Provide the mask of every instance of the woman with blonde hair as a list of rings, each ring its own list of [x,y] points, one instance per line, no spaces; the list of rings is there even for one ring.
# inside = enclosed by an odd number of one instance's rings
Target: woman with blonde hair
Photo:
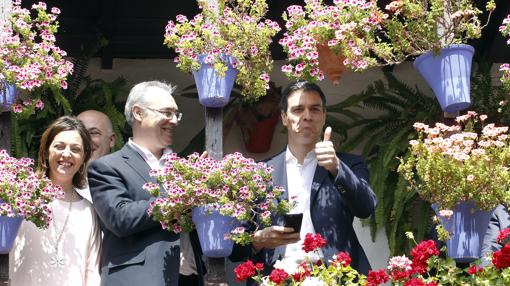
[[[90,203],[76,192],[78,188],[87,188],[86,167],[92,153],[90,137],[82,122],[72,116],[63,116],[54,121],[44,132],[41,138],[38,159],[38,174],[48,176],[54,184],[62,186],[66,196],[51,203],[52,220],[48,228],[44,230],[37,228],[34,224],[24,221],[19,231],[13,249],[10,254],[10,271],[11,285],[27,286],[34,285],[40,286],[49,285],[96,286],[100,284],[99,269],[99,259],[101,239],[100,230],[95,213]]]

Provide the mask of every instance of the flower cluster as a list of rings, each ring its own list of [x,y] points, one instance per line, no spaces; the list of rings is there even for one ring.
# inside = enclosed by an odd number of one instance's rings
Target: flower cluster
[[[257,229],[259,225],[267,226],[271,225],[271,214],[275,212],[283,213],[288,212],[290,206],[286,200],[278,200],[284,190],[272,185],[271,168],[262,163],[257,163],[252,159],[245,158],[239,153],[229,154],[219,161],[209,158],[202,158],[196,152],[186,158],[179,158],[176,153],[166,155],[165,167],[159,170],[151,170],[151,176],[157,177],[159,184],[148,183],[143,186],[156,199],[152,201],[148,212],[156,220],[160,221],[164,228],[174,232],[189,231],[193,228],[191,217],[191,208],[211,204],[223,215],[232,217],[240,221],[253,223]],[[237,227],[227,237],[241,244],[250,243],[251,235],[242,227]]]
[[[287,12],[283,14],[287,31],[284,36],[279,42],[288,55],[289,64],[282,67],[282,71],[292,79],[305,79],[311,81],[322,80],[324,75],[319,63],[319,48],[323,46],[328,47],[335,53],[344,57],[343,64],[352,70],[360,71],[379,64],[375,56],[390,62],[393,54],[389,45],[379,40],[377,35],[382,29],[382,21],[388,16],[378,8],[376,0],[359,0],[355,1],[343,0],[335,0],[333,5],[324,5],[321,0],[305,0],[305,6],[293,5],[287,8]]]
[[[249,260],[235,268],[236,280],[241,281],[248,279],[252,279],[265,286],[284,285],[318,286],[335,285],[378,285],[373,282],[378,281],[384,282],[388,281],[386,273],[382,275],[378,272],[370,272],[368,281],[364,275],[360,274],[350,266],[351,258],[347,252],[341,252],[336,255],[326,264],[320,260],[313,262],[307,259],[300,263],[277,261],[271,273],[267,276],[262,276],[262,265],[256,264]],[[305,251],[316,251],[318,256],[319,249],[325,246],[325,242],[321,235],[308,233],[302,247]]]
[[[281,29],[276,22],[264,18],[268,8],[266,0],[245,1],[241,0],[223,0],[217,1],[217,7],[209,1],[199,0],[200,8],[204,11],[194,16],[190,21],[185,15],[178,15],[175,22],[170,19],[165,30],[164,42],[169,48],[173,48],[178,55],[175,59],[178,68],[186,72],[199,69],[201,64],[200,58],[204,57],[205,64],[213,65],[218,74],[223,76],[229,64],[239,72],[235,81],[243,87],[242,94],[246,100],[255,100],[264,95],[269,87],[269,74],[272,68],[272,60],[269,49],[273,36]],[[230,63],[227,56],[231,56],[234,60]]]
[[[431,51],[435,54],[439,53],[440,49],[455,44],[466,43],[466,40],[479,38],[481,35],[481,31],[486,25],[482,25],[478,17],[483,12],[477,9],[472,0],[394,0],[386,6],[386,10],[390,13],[391,17],[384,21],[383,25],[386,31],[386,36],[390,41],[397,60],[400,61],[411,55],[418,55]],[[487,1],[486,9],[489,13],[489,19],[496,6],[494,0]]]
[[[322,238],[320,234],[314,235],[310,233],[307,233],[304,240],[302,248],[306,253],[310,252],[323,247],[327,244],[324,238]]]
[[[510,203],[510,194],[507,190],[510,186],[510,139],[508,135],[508,126],[497,127],[493,124],[483,124],[487,117],[471,111],[464,115],[456,118],[459,125],[449,126],[437,122],[434,128],[418,122],[414,126],[419,135],[417,140],[411,140],[407,156],[402,158],[398,171],[410,183],[410,189],[415,190],[423,199],[437,205],[439,210],[451,210],[459,201],[471,201],[475,203],[482,209],[488,210],[493,208],[499,203]]]
[[[491,255],[492,264],[483,267],[474,263],[464,269],[457,266],[454,260],[446,256],[442,257],[440,252],[446,252],[446,246],[439,250],[435,241],[428,240],[417,243],[412,233],[405,233],[416,245],[411,252],[410,258],[405,255],[390,257],[387,269],[371,270],[366,277],[360,274],[349,265],[351,260],[348,253],[342,251],[330,261],[328,266],[320,261],[313,263],[307,261],[294,265],[283,265],[277,261],[274,266],[274,270],[267,276],[262,275],[263,266],[259,263],[255,264],[250,260],[234,269],[238,281],[252,279],[265,286],[286,285],[305,286],[347,285],[378,286],[390,282],[394,285],[403,286],[428,286],[451,285],[510,285],[510,246],[502,241],[507,241],[510,234],[510,228],[502,231],[498,239],[503,247]],[[308,234],[312,239],[308,241],[315,241],[315,235]]]
[[[411,285],[431,286],[446,285],[508,285],[510,282],[510,246],[502,243],[502,248],[492,254],[492,264],[483,267],[474,263],[464,269],[458,267],[453,259],[448,257],[442,258],[438,249],[434,241],[429,240],[418,243],[411,253],[412,259],[407,258],[406,256],[392,257],[388,264],[388,274],[391,281],[396,285],[402,285],[406,286]],[[506,241],[506,238],[510,232],[507,230],[503,230],[499,237]],[[407,233],[407,236],[414,241],[413,233]],[[441,251],[446,251],[444,247]]]
[[[0,150],[0,215],[9,217],[22,216],[25,220],[33,222],[38,228],[47,228],[51,220],[51,210],[48,204],[56,199],[64,196],[64,193],[60,186],[53,185],[47,177],[39,178],[33,171],[32,167],[34,163],[33,159],[27,158],[17,159],[9,156],[6,150]]]
[[[506,90],[510,91],[510,65],[507,63],[505,63],[500,66],[500,71],[504,72],[500,80]],[[501,27],[500,25],[499,30],[501,32],[503,36],[508,37],[509,37],[509,38],[506,43],[510,45],[510,14],[503,20]]]
[[[73,72],[73,64],[63,58],[67,53],[55,45],[55,34],[58,28],[57,16],[61,11],[54,6],[49,13],[46,5],[43,1],[33,5],[31,11],[21,7],[21,0],[15,0],[7,22],[4,28],[2,38],[0,42],[0,65],[2,88],[6,84],[13,84],[24,93],[28,93],[37,89],[47,87],[67,88],[66,77]],[[41,99],[35,98],[29,100],[25,99],[24,103],[13,106],[13,112],[19,113],[25,110],[30,113],[37,109],[42,109]]]

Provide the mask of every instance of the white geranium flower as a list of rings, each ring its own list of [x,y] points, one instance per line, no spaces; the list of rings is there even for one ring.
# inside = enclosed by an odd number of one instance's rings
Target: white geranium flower
[[[305,278],[301,284],[301,286],[327,286],[327,284],[323,281],[316,277],[307,277],[306,280]]]

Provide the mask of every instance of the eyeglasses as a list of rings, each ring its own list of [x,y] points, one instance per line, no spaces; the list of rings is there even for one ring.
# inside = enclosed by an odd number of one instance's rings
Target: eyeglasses
[[[175,117],[177,120],[177,122],[180,122],[181,119],[183,114],[180,112],[171,110],[165,111],[163,111],[155,109],[148,107],[144,107],[147,109],[161,116],[171,120]]]

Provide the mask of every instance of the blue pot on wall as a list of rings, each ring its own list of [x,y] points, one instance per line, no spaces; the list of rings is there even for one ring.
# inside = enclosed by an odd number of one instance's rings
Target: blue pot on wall
[[[470,263],[481,257],[481,249],[483,242],[483,238],[486,232],[488,226],[492,211],[485,211],[481,210],[472,202],[460,202],[453,210],[453,217],[446,218],[439,216],[439,211],[435,205],[432,205],[446,230],[452,234],[451,239],[445,242],[448,250],[448,256],[461,263]]]
[[[0,86],[4,86],[6,88],[0,88],[0,112],[9,111],[11,107],[11,105],[15,103],[17,94],[15,85],[7,84],[0,84]]]
[[[195,79],[199,97],[199,102],[204,106],[214,108],[221,108],[228,104],[230,96],[238,71],[237,69],[233,68],[231,64],[234,60],[231,56],[224,56],[228,64],[228,68],[224,77],[219,76],[215,70],[213,65],[205,63],[206,55],[201,55],[198,60],[201,64],[200,70],[192,72]]]
[[[12,248],[15,239],[23,219],[22,217],[14,217],[0,216],[0,254],[8,254]]]
[[[220,214],[218,210],[214,209],[209,206],[199,206],[192,209],[192,220],[195,225],[200,242],[203,254],[208,257],[217,258],[229,256],[232,252],[233,245],[233,241],[229,239],[225,239],[225,234],[229,234],[232,229],[239,226],[239,222],[235,219],[229,216],[224,216]]]
[[[470,94],[470,86],[471,66],[474,49],[472,46],[460,44],[461,45],[452,45],[447,48],[443,48],[439,55],[435,55],[431,52],[419,56],[414,62],[414,66],[419,72],[433,90],[440,104],[443,111],[448,112],[456,112],[465,109],[471,105]]]

